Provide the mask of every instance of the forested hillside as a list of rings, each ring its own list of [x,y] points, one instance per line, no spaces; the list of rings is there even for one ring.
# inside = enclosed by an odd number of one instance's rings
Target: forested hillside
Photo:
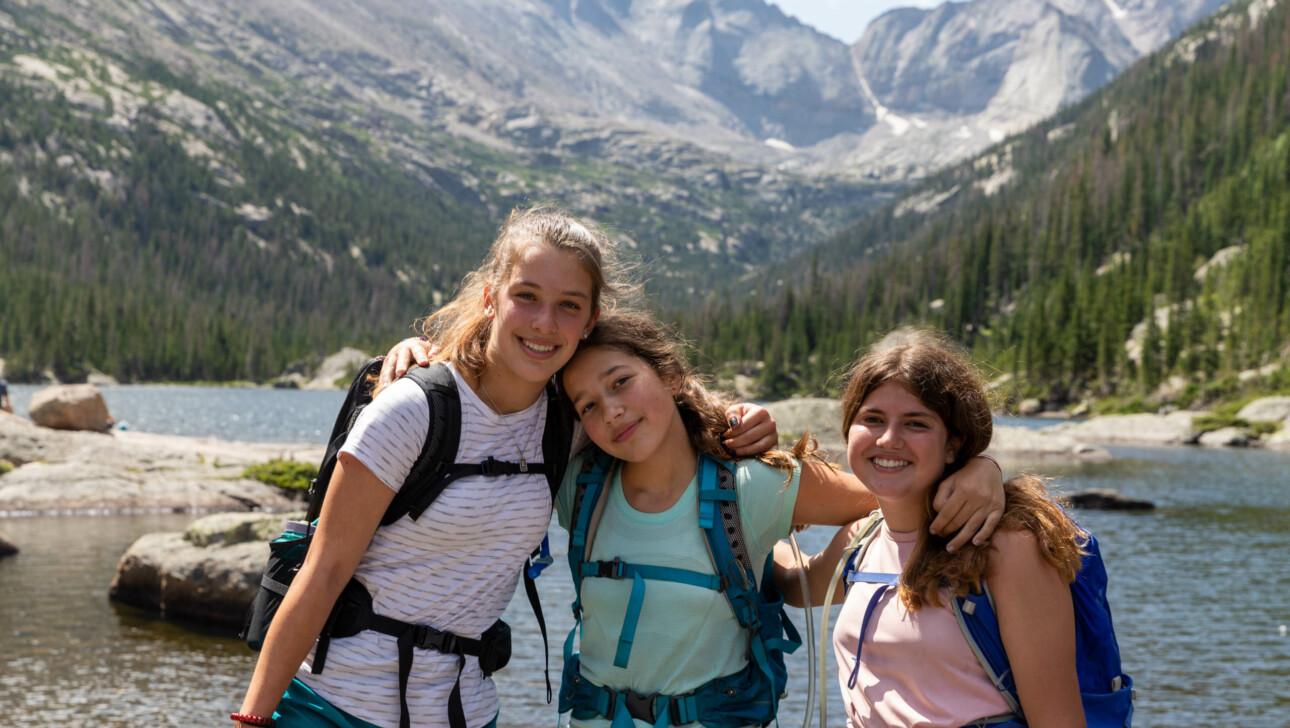
[[[375,56],[297,47],[290,36],[202,5],[222,25],[192,24],[195,35],[149,11],[148,3],[31,3],[0,0],[0,351],[9,379],[32,379],[48,368],[59,378],[76,380],[92,367],[125,380],[264,380],[280,374],[287,362],[353,345],[373,350],[406,333],[414,318],[452,294],[461,275],[478,263],[498,224],[513,206],[551,201],[609,227],[634,255],[653,263],[656,290],[691,297],[698,282],[733,278],[755,263],[782,258],[855,218],[877,189],[867,183],[804,178],[728,159],[688,144],[629,129],[595,127],[558,134],[530,109],[505,109],[476,120],[499,129],[500,139],[461,126],[468,112]],[[321,73],[330,64],[351,74]]]
[[[833,389],[835,372],[879,333],[910,322],[945,328],[1004,373],[1014,375],[1022,392],[1062,403],[1086,397],[1111,397],[1122,404],[1146,395],[1152,404],[1198,405],[1240,386],[1240,371],[1279,369],[1290,335],[1290,23],[1284,2],[1235,2],[1082,103],[942,174],[766,280],[760,301],[741,308],[739,302],[716,296],[699,313],[682,315],[683,328],[717,361],[765,360],[761,379],[769,395]]]
[[[288,139],[229,95],[219,101],[229,126],[260,142],[228,144],[229,167],[213,167],[160,127],[167,122],[147,116],[125,131],[26,87],[0,79],[0,241],[0,281],[0,343],[10,378],[22,378],[51,365],[60,378],[75,378],[91,365],[123,379],[261,379],[281,372],[287,358],[348,344],[385,342],[407,330],[409,316],[430,303],[426,291],[449,289],[489,234],[489,223],[480,210],[456,203],[376,160],[353,159],[343,164],[296,146],[295,156],[264,150],[293,148]],[[169,88],[184,87],[178,79],[165,78]],[[201,88],[183,89],[201,99]]]

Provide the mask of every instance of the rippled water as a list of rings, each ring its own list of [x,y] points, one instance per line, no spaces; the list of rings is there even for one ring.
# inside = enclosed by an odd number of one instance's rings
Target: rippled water
[[[1290,726],[1290,640],[1278,628],[1290,624],[1290,484],[1290,455],[1258,451],[1145,448],[1111,448],[1118,459],[1105,464],[1038,465],[1032,469],[1058,476],[1061,488],[1109,487],[1157,502],[1159,509],[1147,514],[1080,512],[1079,519],[1099,536],[1110,575],[1110,595],[1125,666],[1139,686],[1135,726]],[[226,714],[237,706],[256,658],[237,639],[178,626],[109,602],[106,595],[118,557],[143,533],[183,529],[192,516],[136,516],[0,519],[0,531],[24,549],[19,556],[0,560],[0,710],[7,725],[228,725]],[[541,639],[522,595],[507,610],[517,638],[513,664],[498,676],[503,698],[500,726],[554,725],[554,710],[543,703]],[[550,630],[552,675],[558,681],[560,645],[572,621],[567,607],[572,596],[567,567],[559,559],[539,582]],[[790,657],[790,696],[781,709],[781,726],[800,725],[806,682],[806,648]],[[831,529],[814,528],[801,535],[803,548],[813,552],[831,537]],[[275,393],[269,390],[235,390],[252,396],[287,395],[283,401],[325,393]],[[830,700],[830,725],[844,725],[839,699]],[[561,552],[568,536],[553,526],[551,543]],[[325,406],[322,421],[329,422],[335,403]]]

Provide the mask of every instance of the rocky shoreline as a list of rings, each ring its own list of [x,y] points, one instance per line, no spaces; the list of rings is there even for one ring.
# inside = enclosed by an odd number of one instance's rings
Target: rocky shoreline
[[[58,515],[148,512],[285,511],[300,508],[300,502],[281,489],[242,476],[244,467],[276,458],[309,462],[320,461],[324,448],[320,445],[259,444],[121,431],[104,433],[52,430],[15,416],[0,413],[0,459],[13,464],[13,469],[0,477],[0,516]]]

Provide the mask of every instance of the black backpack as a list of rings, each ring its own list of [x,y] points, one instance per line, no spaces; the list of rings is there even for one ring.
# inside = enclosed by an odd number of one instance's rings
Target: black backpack
[[[405,375],[423,388],[431,417],[426,441],[408,476],[382,518],[380,526],[388,526],[406,515],[415,521],[454,480],[471,475],[496,476],[539,472],[547,477],[553,502],[560,486],[572,440],[571,418],[565,415],[554,383],[547,386],[548,409],[542,441],[543,463],[514,463],[488,458],[481,463],[459,464],[453,461],[458,448],[461,423],[461,403],[455,380],[447,365],[414,368]],[[368,628],[398,639],[401,728],[411,725],[405,692],[411,668],[413,646],[459,655],[458,680],[449,697],[449,716],[451,728],[465,728],[459,681],[466,655],[477,656],[485,676],[504,667],[510,656],[510,628],[500,619],[477,640],[374,614],[370,594],[358,579],[351,578],[333,607],[319,635],[311,670],[315,674],[322,672],[331,639],[352,636]],[[305,558],[339,453],[363,409],[372,401],[372,389],[382,362],[378,359],[367,362],[356,374],[332,430],[328,448],[309,491],[310,506],[303,522],[288,522],[283,534],[270,544],[270,555],[259,590],[249,610],[241,637],[257,652],[263,645],[269,626]],[[547,647],[547,634],[534,580],[551,560],[546,538],[522,570],[525,589]],[[547,703],[552,700],[547,656]]]

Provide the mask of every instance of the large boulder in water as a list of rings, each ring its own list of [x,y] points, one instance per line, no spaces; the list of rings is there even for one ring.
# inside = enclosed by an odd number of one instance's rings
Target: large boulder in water
[[[109,589],[110,599],[160,613],[163,617],[235,627],[241,626],[247,609],[258,590],[261,576],[269,554],[268,540],[281,531],[285,515],[232,513],[212,515],[195,521],[185,532],[148,534],[137,540],[119,561],[116,575]]]
[[[1073,507],[1103,510],[1132,511],[1152,510],[1156,506],[1150,501],[1124,496],[1117,491],[1109,489],[1090,489],[1068,494],[1063,494],[1061,498]]]
[[[91,384],[57,385],[36,392],[32,397],[28,412],[33,422],[42,426],[55,429],[103,432],[115,422],[108,410],[98,387]]]
[[[1,533],[0,535],[0,557],[10,556],[18,553],[19,549]]]

